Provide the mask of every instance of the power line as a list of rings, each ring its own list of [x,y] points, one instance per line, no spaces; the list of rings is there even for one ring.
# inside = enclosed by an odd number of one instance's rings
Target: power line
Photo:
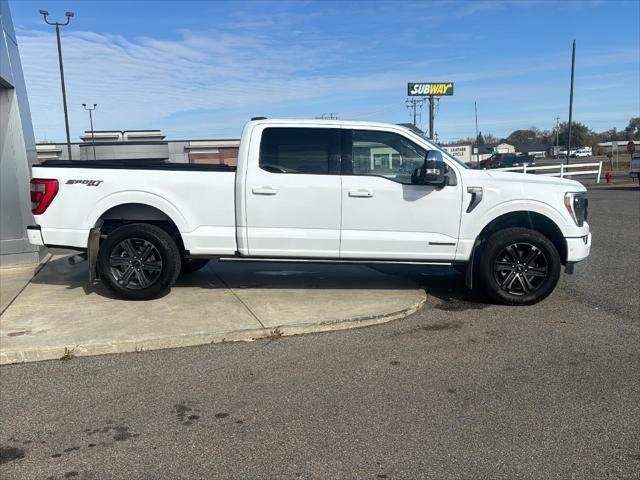
[[[335,120],[339,119],[338,115],[339,114],[334,112],[331,112],[327,113],[322,113],[321,116],[317,117],[314,118],[318,119],[324,119]]]

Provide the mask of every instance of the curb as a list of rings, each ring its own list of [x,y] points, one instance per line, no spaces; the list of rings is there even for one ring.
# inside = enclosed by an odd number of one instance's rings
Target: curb
[[[383,324],[406,317],[414,313],[424,306],[428,298],[426,292],[422,291],[419,299],[410,306],[401,310],[377,315],[314,323],[301,323],[281,325],[269,328],[251,329],[212,333],[198,333],[158,338],[151,337],[146,339],[86,344],[73,344],[61,347],[48,347],[8,352],[0,352],[0,365],[4,365],[49,360],[60,360],[67,352],[71,352],[71,357],[123,353],[137,353],[145,351],[185,347],[228,342],[254,341],[260,339],[351,329]]]

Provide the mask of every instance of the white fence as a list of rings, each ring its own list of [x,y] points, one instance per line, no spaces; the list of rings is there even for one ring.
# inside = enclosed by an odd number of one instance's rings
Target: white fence
[[[592,175],[597,174],[597,178],[596,183],[600,183],[602,168],[602,162],[596,162],[592,163],[563,164],[544,166],[526,166],[502,168],[498,168],[494,170],[528,173],[536,173],[541,170],[541,175],[560,177],[560,178],[584,175]],[[590,168],[585,171],[584,168]]]

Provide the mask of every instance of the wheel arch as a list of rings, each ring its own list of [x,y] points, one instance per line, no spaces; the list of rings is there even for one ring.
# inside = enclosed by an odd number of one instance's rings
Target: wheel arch
[[[128,220],[153,220],[160,217],[170,220],[173,225],[181,232],[187,231],[187,224],[186,220],[177,208],[171,203],[165,199],[159,196],[148,192],[129,191],[127,192],[119,192],[108,196],[99,201],[91,211],[87,218],[87,222],[92,229],[98,225],[99,221],[104,219],[105,215],[114,216],[119,215]],[[145,218],[145,215],[151,215],[151,218]]]
[[[157,207],[142,203],[135,203],[131,202],[116,205],[103,212],[93,223],[93,228],[99,231],[101,235],[107,235],[120,226],[135,223],[146,223],[158,226],[164,230],[173,237],[182,253],[185,249],[179,225],[174,220],[172,217]]]
[[[563,264],[566,264],[567,254],[567,246],[565,238],[560,228],[555,221],[543,214],[537,212],[524,210],[519,210],[500,215],[488,223],[481,231],[477,237],[474,246],[474,250],[493,233],[506,228],[519,227],[534,230],[546,236],[554,245],[558,251]]]

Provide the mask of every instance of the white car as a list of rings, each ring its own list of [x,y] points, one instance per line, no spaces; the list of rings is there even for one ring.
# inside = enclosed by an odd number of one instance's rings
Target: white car
[[[27,228],[31,244],[78,249],[88,258],[90,278],[98,277],[121,298],[149,299],[168,291],[179,275],[202,267],[209,259],[243,261],[301,261],[359,263],[405,263],[465,267],[467,286],[481,289],[496,301],[508,304],[531,304],[548,296],[557,284],[563,264],[568,269],[589,255],[591,239],[587,217],[586,187],[575,181],[544,176],[486,170],[472,170],[430,141],[404,127],[388,124],[334,120],[276,120],[259,118],[246,123],[241,139],[237,167],[218,165],[90,161],[51,161],[33,167],[32,191],[33,213],[37,224]]]
[[[584,148],[579,148],[575,150],[575,153],[571,155],[577,157],[575,158],[587,157],[592,156],[592,151],[591,147],[582,147]]]

